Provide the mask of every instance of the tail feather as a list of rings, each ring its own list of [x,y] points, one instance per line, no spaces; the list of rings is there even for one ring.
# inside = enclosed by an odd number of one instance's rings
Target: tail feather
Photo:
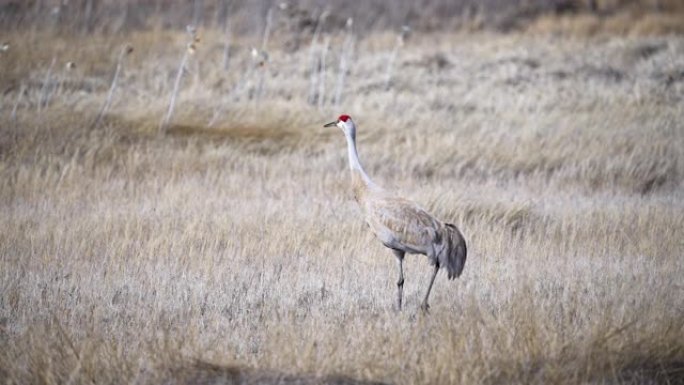
[[[442,236],[443,247],[438,256],[438,260],[441,267],[446,268],[449,280],[459,277],[463,271],[466,260],[467,252],[467,248],[465,240],[458,228],[452,224],[447,223],[445,227]]]

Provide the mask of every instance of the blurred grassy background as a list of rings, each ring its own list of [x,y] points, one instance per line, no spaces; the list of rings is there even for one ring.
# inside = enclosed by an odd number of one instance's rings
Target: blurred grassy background
[[[467,0],[430,0],[418,2],[406,0],[372,0],[361,2],[346,0],[329,1],[321,0],[276,1],[268,0],[241,1],[233,0],[158,0],[146,1],[124,0],[31,0],[27,1],[1,0],[0,5],[0,22],[5,28],[30,25],[41,28],[49,27],[64,32],[105,32],[110,33],[153,28],[176,29],[191,24],[203,27],[222,28],[230,21],[237,34],[253,34],[262,32],[269,9],[278,9],[283,12],[282,22],[288,23],[296,30],[312,29],[322,13],[326,12],[331,25],[343,26],[348,17],[354,18],[359,35],[380,30],[395,29],[402,25],[409,25],[416,30],[425,32],[464,29],[485,29],[503,31],[521,30],[536,24],[539,19],[559,18],[568,23],[571,16],[584,16],[577,19],[577,24],[599,24],[587,32],[596,32],[604,27],[612,31],[647,31],[653,33],[680,32],[684,3],[676,0],[489,0],[485,1]],[[542,25],[549,28],[547,19]],[[610,20],[607,26],[601,25]],[[581,30],[587,27],[575,27]]]

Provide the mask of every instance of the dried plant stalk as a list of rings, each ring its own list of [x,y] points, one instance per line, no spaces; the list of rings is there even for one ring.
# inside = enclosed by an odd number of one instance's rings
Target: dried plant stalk
[[[350,18],[347,20],[346,27],[347,32],[340,57],[340,62],[339,71],[335,93],[333,104],[337,106],[341,103],[345,79],[349,61],[353,50],[353,32],[352,28],[354,19]]]
[[[323,107],[325,103],[326,85],[326,66],[327,54],[329,50],[330,39],[329,35],[325,37],[323,46],[321,54],[321,59],[319,81],[318,104],[319,109]]]
[[[230,19],[230,8],[233,3],[228,0],[224,0],[223,6],[224,8],[224,13],[222,21],[222,28],[224,35],[224,45],[222,59],[223,61],[222,66],[224,70],[228,70],[229,66],[231,51],[232,37],[232,33]]]
[[[317,89],[319,65],[319,56],[316,55],[319,37],[324,23],[329,14],[329,10],[326,10],[321,13],[317,19],[309,51],[309,57],[308,61],[310,64],[310,70],[309,91],[307,99],[308,103],[312,105],[316,103],[317,99],[316,91]]]
[[[126,44],[121,50],[118,57],[115,71],[108,93],[107,97],[100,110],[96,118],[92,124],[90,129],[95,129],[99,124],[104,116],[107,112],[111,104],[114,93],[123,67],[123,63],[126,56],[130,54],[133,50],[132,46]]]
[[[401,32],[397,37],[395,45],[390,56],[386,70],[385,79],[385,88],[387,91],[390,87],[394,68],[394,64],[398,55],[400,48],[403,46],[411,31],[411,29],[407,26],[403,26]]]
[[[43,108],[47,107],[47,94],[49,89],[49,85],[51,81],[52,73],[54,67],[56,63],[56,57],[53,57],[42,86],[41,91],[38,102],[38,112],[42,111]]]
[[[190,40],[182,57],[180,63],[175,80],[168,108],[166,113],[159,126],[159,131],[162,135],[165,133],[174,111],[175,106],[183,74],[185,72],[188,60],[195,50],[195,42],[198,41],[195,26],[188,26],[187,31],[190,36]]]
[[[268,42],[271,29],[272,25],[273,15],[273,7],[270,7],[267,13],[266,17],[264,30],[261,47],[261,51],[263,52],[267,49],[266,48]]]
[[[22,83],[20,90],[12,110],[10,118],[14,125],[16,126],[17,122],[17,115],[18,107],[26,91],[26,86]]]

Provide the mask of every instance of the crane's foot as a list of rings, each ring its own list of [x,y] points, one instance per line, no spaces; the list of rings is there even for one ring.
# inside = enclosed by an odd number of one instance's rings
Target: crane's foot
[[[397,311],[400,312],[402,308],[403,290],[403,285],[404,281],[402,277],[397,283],[397,289],[398,287],[397,294]]]
[[[424,315],[425,314],[429,314],[429,309],[430,307],[427,302],[423,302],[420,307],[420,308]]]

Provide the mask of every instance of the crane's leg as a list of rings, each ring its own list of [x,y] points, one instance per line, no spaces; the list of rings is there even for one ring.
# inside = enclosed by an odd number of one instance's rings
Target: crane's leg
[[[423,312],[428,313],[429,309],[428,300],[433,284],[440,267],[436,262],[434,269],[434,270],[429,283],[426,294],[422,303],[421,308]]]
[[[403,269],[403,263],[405,252],[398,250],[393,250],[394,255],[397,259],[399,270],[399,278],[397,282],[397,290],[398,288],[397,297],[397,310],[400,311],[402,307],[403,287],[404,282]]]

